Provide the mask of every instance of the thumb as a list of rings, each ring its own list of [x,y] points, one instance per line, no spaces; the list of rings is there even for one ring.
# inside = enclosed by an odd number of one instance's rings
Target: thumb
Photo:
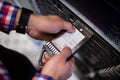
[[[74,31],[75,33],[75,29],[70,22],[64,22],[64,29],[68,31],[67,32],[73,33]]]
[[[61,56],[65,59],[63,60],[67,60],[67,59],[71,54],[71,49],[67,47],[65,49],[64,47],[62,51],[61,52]]]

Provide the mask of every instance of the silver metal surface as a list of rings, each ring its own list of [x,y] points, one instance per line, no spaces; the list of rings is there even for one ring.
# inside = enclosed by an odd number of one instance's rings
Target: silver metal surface
[[[65,0],[59,0],[65,5],[79,17],[86,23],[95,31],[101,36],[110,44],[116,49],[120,52],[120,47],[119,47],[115,44],[108,38],[107,38],[101,30],[96,27],[96,25],[95,25],[81,13],[72,6]]]

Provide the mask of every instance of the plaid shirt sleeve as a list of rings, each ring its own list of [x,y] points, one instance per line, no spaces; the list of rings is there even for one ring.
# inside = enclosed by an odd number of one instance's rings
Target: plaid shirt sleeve
[[[0,31],[2,31],[6,33],[9,33],[13,28],[16,16],[17,12],[19,8],[18,6],[14,5],[13,5],[10,3],[3,1],[5,2],[0,2]]]
[[[36,73],[32,80],[53,80],[53,78],[49,76],[43,74],[37,73]]]
[[[10,76],[7,70],[4,66],[2,62],[0,60],[0,80],[12,80],[10,77]]]
[[[2,31],[6,33],[9,33],[13,28],[16,16],[17,12],[19,8],[18,6],[14,5],[13,5],[10,3],[3,1],[5,2],[0,2],[0,31]],[[0,80],[11,80],[9,76],[9,74],[5,68],[4,68],[2,63],[1,62],[0,60]],[[33,80],[54,80],[52,78],[46,75],[40,74],[41,73],[36,73],[36,74],[33,78]]]

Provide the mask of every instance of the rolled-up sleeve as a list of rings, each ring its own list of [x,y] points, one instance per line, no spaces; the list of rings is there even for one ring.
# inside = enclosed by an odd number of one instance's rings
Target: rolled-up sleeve
[[[3,1],[5,2],[0,2],[0,31],[2,31],[6,33],[8,33],[13,29],[15,20],[17,14],[17,10],[18,12],[19,7],[8,2],[7,2]]]
[[[32,80],[53,80],[53,78],[49,76],[39,73],[36,73]]]

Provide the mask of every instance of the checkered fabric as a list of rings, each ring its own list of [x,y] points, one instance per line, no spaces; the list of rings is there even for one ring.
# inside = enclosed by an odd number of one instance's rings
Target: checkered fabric
[[[13,28],[16,16],[17,12],[19,8],[18,6],[14,5],[13,5],[10,3],[3,1],[4,2],[0,2],[0,31],[2,31],[6,33],[9,33]],[[9,75],[9,73],[4,66],[0,60],[0,80],[12,80]],[[36,73],[36,74],[33,78],[33,80],[54,80],[52,78],[46,75],[40,74],[41,73]]]
[[[38,73],[36,73],[34,78],[31,80],[53,80],[52,77],[42,74]]]
[[[10,3],[3,1],[5,2],[0,2],[0,30],[6,33],[9,33],[13,28],[16,16],[17,12],[19,8],[18,6],[13,5]]]
[[[8,72],[5,67],[4,67],[2,62],[0,60],[0,80],[11,80],[11,79]]]

